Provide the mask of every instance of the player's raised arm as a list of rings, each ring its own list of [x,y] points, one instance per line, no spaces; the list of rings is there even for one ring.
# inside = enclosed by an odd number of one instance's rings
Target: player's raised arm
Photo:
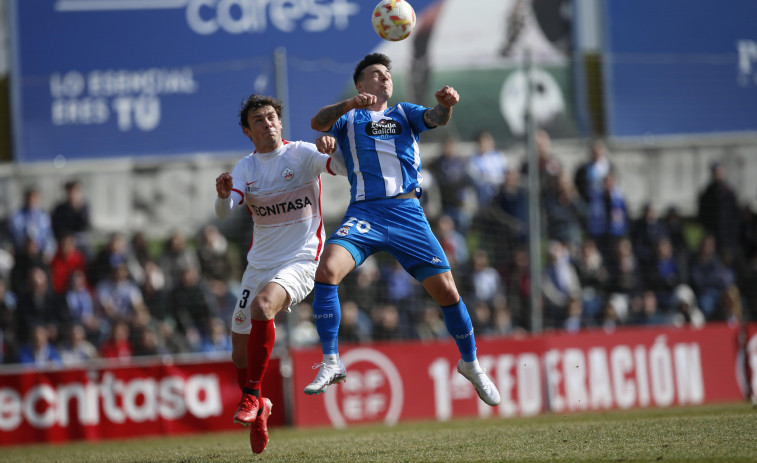
[[[341,116],[353,109],[359,109],[368,107],[372,105],[376,102],[376,96],[366,93],[360,93],[354,97],[335,104],[323,107],[311,120],[311,128],[315,130],[323,132],[328,131]]]
[[[445,126],[451,118],[452,112],[452,107],[459,102],[459,94],[455,89],[449,86],[446,86],[434,93],[438,103],[436,106],[425,111],[424,116],[424,121],[428,127]]]

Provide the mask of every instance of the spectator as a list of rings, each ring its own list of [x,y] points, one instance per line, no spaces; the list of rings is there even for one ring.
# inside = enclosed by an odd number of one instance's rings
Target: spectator
[[[372,328],[369,316],[362,311],[355,302],[347,300],[342,305],[342,316],[338,338],[340,343],[365,343],[370,341]],[[315,325],[313,325],[314,334],[313,345],[318,342],[317,332],[315,332]],[[439,309],[434,309],[437,314]]]
[[[96,287],[102,280],[108,277],[115,266],[128,262],[127,257],[126,242],[124,236],[119,233],[112,233],[109,237],[105,245],[96,253],[94,258],[88,265],[87,276],[87,280],[92,287]]]
[[[87,335],[85,327],[79,323],[75,323],[70,325],[64,330],[63,335],[64,341],[60,350],[60,354],[64,365],[71,366],[80,365],[98,357],[97,348],[87,339]]]
[[[319,342],[319,338],[313,319],[312,307],[309,303],[301,302],[294,309],[296,316],[295,325],[291,331],[290,342],[293,347],[308,347],[317,345]],[[349,327],[345,325],[345,319],[347,304],[343,305],[342,326],[340,330],[340,340],[341,338],[343,329],[346,328],[349,332]]]
[[[638,261],[642,267],[652,266],[656,260],[657,252],[657,245],[660,240],[667,237],[668,235],[664,221],[660,218],[655,207],[650,202],[643,206],[641,217],[631,222],[630,235]]]
[[[71,324],[82,326],[86,333],[86,338],[96,345],[101,342],[106,334],[107,324],[103,324],[96,311],[96,305],[90,289],[87,285],[85,275],[82,270],[76,270],[72,274],[69,280],[69,285],[65,295],[66,307],[68,311],[67,318]]]
[[[231,279],[231,272],[232,266],[231,259],[226,238],[221,234],[216,226],[212,225],[206,225],[202,228],[199,238],[199,243],[196,251],[198,259],[201,275],[206,280],[214,280],[226,282]]]
[[[473,193],[472,182],[467,170],[466,161],[458,152],[458,146],[456,138],[446,138],[443,143],[440,156],[434,159],[429,165],[429,171],[438,185],[441,204],[441,214],[451,217],[460,233],[466,233],[470,228],[472,218],[467,203],[468,192]]]
[[[381,275],[375,257],[371,256],[365,260],[363,264],[358,267],[345,278],[344,293],[344,299],[354,301],[362,311],[369,312],[380,298]]]
[[[0,364],[6,363],[8,360],[13,359],[15,355],[16,339],[16,305],[17,301],[15,296],[12,292],[8,291],[4,280],[0,278]]]
[[[109,337],[100,347],[100,351],[101,357],[108,359],[118,359],[122,361],[127,361],[133,356],[133,349],[130,340],[130,326],[125,320],[119,319],[115,319],[111,327],[111,331]]]
[[[566,316],[562,326],[564,330],[570,333],[578,332],[586,327],[586,321],[584,320],[583,307],[581,300],[577,298],[570,298],[567,305]]]
[[[147,311],[142,294],[139,288],[129,277],[129,272],[125,261],[116,261],[110,270],[108,278],[103,280],[98,283],[95,289],[96,301],[101,312],[105,317],[107,322],[112,322],[119,319],[128,320],[132,320],[138,312]]]
[[[168,307],[167,296],[165,288],[165,278],[163,272],[158,265],[151,261],[147,261],[144,266],[144,280],[140,288],[145,306],[153,318],[160,321],[166,320],[172,318]],[[236,300],[235,299],[230,310],[233,310]]]
[[[55,238],[53,235],[50,216],[41,206],[41,196],[39,190],[34,187],[31,187],[25,190],[23,205],[11,216],[9,227],[12,240],[17,251],[22,249],[27,239],[33,240],[47,262],[53,254],[55,250]]]
[[[47,260],[43,256],[36,242],[28,237],[23,246],[22,249],[18,250],[15,259],[15,264],[10,273],[10,287],[16,294],[20,294],[28,289],[29,278],[29,272],[34,268],[39,268],[49,275],[49,268]]]
[[[573,299],[580,300],[581,296],[581,288],[577,273],[571,261],[567,249],[561,242],[551,241],[548,250],[548,262],[544,270],[542,285],[542,294],[544,298],[544,327],[555,328],[562,327],[566,318],[569,305]]]
[[[74,236],[66,232],[60,236],[58,248],[49,265],[51,281],[53,290],[58,294],[64,294],[68,288],[72,273],[79,271],[85,272],[87,267],[86,257],[83,252],[77,249]]]
[[[621,294],[628,297],[637,292],[641,289],[641,280],[640,267],[633,251],[633,247],[631,242],[628,238],[623,238],[615,244],[613,251],[613,255],[607,267],[609,275],[608,288],[608,292]]]
[[[689,247],[684,234],[684,223],[676,207],[669,207],[666,212],[663,218],[664,227],[673,247],[675,255],[681,269],[684,281],[688,278],[688,270],[687,266],[689,258]]]
[[[672,300],[673,292],[678,285],[683,282],[680,273],[677,262],[673,254],[673,248],[671,242],[666,238],[662,238],[657,242],[654,261],[646,266],[643,271],[643,278],[645,288],[653,290],[660,305],[664,310],[670,309]]]
[[[146,266],[148,262],[152,262],[153,261],[149,247],[148,241],[143,231],[139,230],[133,233],[126,251],[127,257],[128,255],[127,261],[131,262],[135,262],[142,267]]]
[[[463,288],[465,292],[465,298],[467,298],[488,303],[492,303],[495,297],[505,293],[500,275],[490,264],[487,252],[478,248],[473,254],[472,265],[467,275],[463,280]]]
[[[711,177],[709,182],[698,198],[698,220],[707,232],[713,236],[718,252],[728,251],[736,255],[740,255],[739,248],[739,238],[741,210],[735,193],[726,180],[726,167],[717,161],[710,165]]]
[[[172,290],[180,281],[185,270],[190,269],[199,274],[200,268],[196,251],[192,250],[187,244],[185,234],[179,230],[173,230],[164,245],[159,264],[165,275],[167,289]]]
[[[616,243],[627,236],[629,231],[629,218],[624,194],[617,185],[615,175],[610,172],[604,180],[605,227],[602,236],[604,245],[604,249],[609,250],[613,249]],[[600,245],[600,252],[603,247]]]
[[[436,234],[451,266],[453,267],[467,263],[469,256],[467,244],[464,235],[457,230],[454,221],[450,215],[442,214],[437,221]]]
[[[18,363],[39,368],[61,367],[63,363],[59,352],[55,346],[51,341],[48,327],[41,324],[36,324],[31,326],[28,335],[29,341],[25,342],[19,347],[18,356]]]
[[[604,189],[604,179],[613,169],[609,159],[607,149],[605,143],[600,139],[596,139],[591,142],[589,153],[589,159],[578,167],[574,176],[574,183],[579,193],[586,203],[591,203],[597,198],[601,197]]]
[[[394,305],[403,316],[413,318],[420,305],[420,286],[416,280],[408,273],[396,259],[392,258],[383,266],[381,274],[383,287],[381,293],[384,297],[386,303]]]
[[[86,235],[90,228],[90,219],[89,206],[85,201],[82,193],[81,184],[76,179],[65,183],[64,187],[65,193],[65,199],[54,207],[51,216],[52,229],[55,237],[59,242],[64,235],[70,235],[74,237],[76,247],[86,254],[90,251],[89,241]]]
[[[705,324],[705,317],[703,313],[697,305],[697,299],[694,291],[687,285],[679,285],[674,292],[673,303],[674,311],[672,317],[672,323],[677,327],[685,326],[700,327]]]
[[[199,349],[202,337],[207,335],[206,331],[210,318],[210,306],[207,299],[207,293],[196,269],[189,267],[183,269],[179,277],[178,284],[169,292],[169,306],[170,314],[177,323],[178,330],[186,336],[191,345],[196,344]]]
[[[557,179],[556,189],[545,193],[544,202],[544,207],[547,223],[547,239],[559,241],[566,245],[571,255],[576,255],[583,239],[583,224],[586,206],[583,200],[576,190],[571,180],[566,173],[561,173]]]
[[[208,327],[206,330],[206,334],[203,338],[201,352],[205,355],[212,358],[229,358],[232,348],[230,335],[227,327],[227,323],[223,320],[219,318],[211,318],[208,323]]]
[[[372,340],[377,342],[401,340],[408,338],[407,334],[400,325],[400,316],[397,307],[391,304],[383,304],[373,308],[371,312],[371,318],[373,323],[372,328]]]
[[[595,242],[590,239],[585,239],[582,244],[579,255],[575,262],[576,269],[582,289],[582,294],[583,312],[584,316],[593,319],[598,318],[606,295],[605,290],[608,286],[610,276],[604,260],[597,247]]]
[[[20,336],[18,342],[23,343],[31,341],[23,337],[31,334],[35,326],[42,323],[47,324],[49,338],[54,341],[57,336],[57,330],[65,315],[60,299],[55,294],[50,287],[47,274],[41,267],[33,267],[28,273],[28,288],[18,295],[18,301],[16,310],[17,332]]]
[[[521,174],[516,170],[511,169],[506,172],[505,180],[493,202],[491,210],[493,216],[491,221],[487,226],[500,231],[500,234],[504,234],[502,241],[509,243],[515,242],[519,244],[526,244],[528,236],[528,190],[521,182]]]
[[[708,234],[703,237],[698,250],[690,265],[690,282],[699,302],[700,307],[706,318],[711,318],[714,314],[717,302],[720,298],[723,290],[735,282],[735,275],[732,269],[726,266],[717,254],[715,236]]]
[[[539,173],[539,182],[542,199],[546,193],[552,192],[556,189],[557,179],[563,170],[563,166],[556,157],[552,155],[552,142],[549,133],[541,129],[536,131],[534,138],[538,169]],[[525,159],[521,167],[521,173],[526,179],[528,176],[528,159]]]
[[[159,333],[153,325],[150,324],[143,326],[133,328],[134,333],[132,336],[133,341],[130,341],[133,348],[132,355],[136,357],[153,356],[157,356],[164,355],[168,353],[163,344],[160,340]]]
[[[414,325],[414,330],[417,336],[421,341],[425,341],[441,339],[445,339],[449,336],[445,324],[437,307],[431,304],[423,306],[418,322]]]
[[[525,249],[519,247],[514,251],[512,259],[503,271],[503,279],[506,292],[506,300],[515,324],[521,326],[528,328],[530,325],[530,294],[531,288],[529,255]]]
[[[737,326],[741,323],[743,316],[743,302],[741,293],[738,287],[734,284],[727,287],[721,294],[721,297],[717,305],[713,320],[726,322],[730,326]]]
[[[474,332],[481,335],[485,335],[490,333],[492,322],[492,315],[490,306],[486,301],[474,299],[472,305],[469,309]]]
[[[657,296],[654,291],[649,289],[643,291],[641,295],[632,299],[630,314],[629,319],[629,324],[637,325],[654,326],[665,325],[671,323],[666,311],[660,309]]]
[[[476,152],[468,159],[468,174],[472,181],[475,188],[478,199],[478,203],[480,207],[487,207],[497,193],[499,187],[504,181],[507,168],[507,159],[505,155],[502,151],[496,149],[494,138],[491,133],[485,131],[478,134]]]

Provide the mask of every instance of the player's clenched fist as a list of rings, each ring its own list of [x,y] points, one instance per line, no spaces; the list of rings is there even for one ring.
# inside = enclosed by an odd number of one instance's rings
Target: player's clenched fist
[[[216,190],[219,198],[224,199],[229,198],[233,185],[233,181],[232,177],[228,172],[224,172],[216,178]]]
[[[365,108],[376,103],[377,96],[368,93],[362,92],[352,98],[352,105],[355,109]]]
[[[315,142],[317,149],[322,153],[327,154],[331,154],[335,152],[336,148],[336,140],[332,136],[325,135],[318,138]]]
[[[451,107],[459,102],[459,94],[454,88],[449,86],[446,86],[436,92],[435,96],[439,104],[447,107]]]

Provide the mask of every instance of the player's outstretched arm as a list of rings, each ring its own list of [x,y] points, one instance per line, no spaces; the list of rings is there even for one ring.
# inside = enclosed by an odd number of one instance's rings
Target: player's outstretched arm
[[[315,130],[323,132],[328,131],[341,116],[353,109],[359,109],[371,106],[376,102],[376,96],[368,93],[360,93],[354,97],[335,104],[324,107],[311,119],[311,128]]]
[[[217,197],[215,203],[215,209],[217,217],[222,219],[227,217],[231,212],[234,207],[233,202],[230,197],[233,186],[233,181],[232,177],[228,172],[224,172],[216,178],[216,185]]]
[[[459,102],[459,94],[455,89],[449,86],[446,86],[434,93],[438,103],[436,106],[425,111],[424,116],[424,121],[428,127],[433,127],[446,125],[451,118],[452,112],[452,107]]]

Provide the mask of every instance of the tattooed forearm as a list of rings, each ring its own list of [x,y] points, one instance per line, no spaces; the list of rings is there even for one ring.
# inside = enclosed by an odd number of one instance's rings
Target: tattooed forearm
[[[446,125],[449,121],[451,117],[452,109],[451,107],[446,107],[438,104],[433,108],[428,109],[424,114],[424,120],[429,127],[440,126]]]
[[[314,130],[323,131],[329,130],[336,121],[349,110],[346,101],[344,101],[322,108],[311,120],[311,126]]]

